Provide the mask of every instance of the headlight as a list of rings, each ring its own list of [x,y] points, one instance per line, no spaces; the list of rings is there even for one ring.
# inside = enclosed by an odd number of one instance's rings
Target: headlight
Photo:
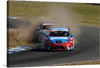
[[[69,40],[67,41],[65,42],[67,43],[72,42]]]

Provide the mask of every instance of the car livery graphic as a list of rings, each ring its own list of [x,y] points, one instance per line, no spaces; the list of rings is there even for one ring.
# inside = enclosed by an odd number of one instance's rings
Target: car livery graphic
[[[74,48],[74,34],[71,34],[70,30],[68,29],[70,28],[52,28],[47,36],[47,34],[44,35],[48,38],[45,39],[44,45],[44,49],[47,50],[71,50],[71,52]]]

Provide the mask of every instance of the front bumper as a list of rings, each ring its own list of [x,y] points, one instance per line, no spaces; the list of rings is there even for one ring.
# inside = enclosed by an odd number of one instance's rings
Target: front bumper
[[[53,43],[45,43],[45,47],[48,48],[52,49],[53,50],[72,50],[73,48],[73,44],[69,42],[70,43],[63,42],[65,43],[60,44],[56,44],[52,42]]]

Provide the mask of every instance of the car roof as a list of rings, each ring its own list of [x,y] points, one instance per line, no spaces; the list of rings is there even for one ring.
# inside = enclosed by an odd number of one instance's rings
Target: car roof
[[[54,25],[52,23],[48,22],[43,22],[42,25]]]
[[[51,31],[68,31],[70,29],[68,28],[52,28]]]

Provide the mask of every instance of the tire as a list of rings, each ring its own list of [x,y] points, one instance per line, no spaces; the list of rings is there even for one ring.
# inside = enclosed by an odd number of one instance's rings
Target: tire
[[[73,50],[75,48],[74,39],[73,40]]]
[[[73,48],[70,50],[67,51],[73,51],[75,47],[74,40],[73,38]]]

